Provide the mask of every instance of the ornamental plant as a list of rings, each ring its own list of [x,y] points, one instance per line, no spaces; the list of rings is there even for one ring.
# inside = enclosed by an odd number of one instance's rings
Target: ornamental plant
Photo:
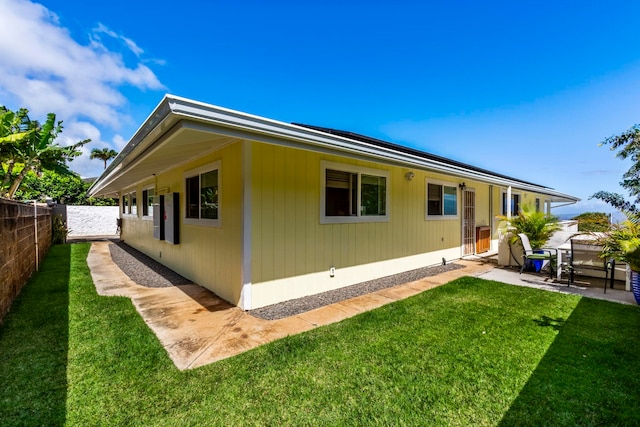
[[[516,244],[519,240],[518,234],[522,233],[526,235],[529,239],[532,249],[540,249],[547,243],[553,234],[561,228],[557,217],[538,211],[530,204],[523,204],[520,211],[516,216],[509,217],[503,216],[499,217],[502,222],[502,229],[511,233],[508,241],[512,244]]]
[[[603,247],[600,257],[604,258],[612,258],[618,261],[627,263],[631,269],[636,272],[640,272],[640,212],[634,212],[626,211],[624,213],[626,218],[623,222],[611,225],[610,229],[602,233],[596,233],[596,242]]]

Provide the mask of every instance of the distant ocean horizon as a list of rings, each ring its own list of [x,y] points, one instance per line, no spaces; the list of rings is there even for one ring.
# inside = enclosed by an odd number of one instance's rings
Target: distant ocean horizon
[[[585,212],[581,212],[577,213],[568,213],[552,214],[557,217],[561,220],[570,220],[576,217]],[[614,213],[609,212],[608,214],[611,215],[611,221],[614,223],[620,222],[620,221],[624,220],[624,216],[622,213],[618,212],[612,212]]]

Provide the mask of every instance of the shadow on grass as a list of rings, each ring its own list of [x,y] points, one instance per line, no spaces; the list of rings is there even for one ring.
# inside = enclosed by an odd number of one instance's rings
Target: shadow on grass
[[[500,426],[525,425],[640,425],[640,411],[636,410],[640,398],[640,378],[632,367],[640,354],[640,308],[587,298],[583,297],[567,320],[541,317],[533,320],[542,327],[552,327],[560,332],[501,421]]]
[[[542,317],[538,319],[534,319],[532,320],[540,326],[547,327],[551,327],[555,330],[560,330],[564,324],[565,323],[565,319],[561,318],[555,318],[555,319],[548,316],[540,316]]]
[[[31,278],[14,303],[0,330],[0,409],[0,425],[63,425],[65,421],[67,390],[68,329],[69,323],[69,288],[71,265],[71,245],[57,245],[52,247],[37,273]]]

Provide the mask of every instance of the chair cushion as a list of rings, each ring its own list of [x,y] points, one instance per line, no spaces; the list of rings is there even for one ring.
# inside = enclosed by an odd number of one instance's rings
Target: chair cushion
[[[555,255],[545,254],[539,254],[533,253],[535,254],[530,254],[526,255],[527,260],[528,259],[539,260],[546,260],[550,259],[555,258]]]

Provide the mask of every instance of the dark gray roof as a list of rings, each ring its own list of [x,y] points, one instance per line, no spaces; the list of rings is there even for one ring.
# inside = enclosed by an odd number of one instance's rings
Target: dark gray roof
[[[389,142],[352,132],[323,127],[298,123],[291,123],[294,125],[303,127],[330,134],[374,145],[388,149],[419,157],[470,170],[494,176],[500,178],[516,181],[524,184],[533,185],[544,188],[550,188],[544,186],[501,174],[461,162],[429,153],[416,149]]]

